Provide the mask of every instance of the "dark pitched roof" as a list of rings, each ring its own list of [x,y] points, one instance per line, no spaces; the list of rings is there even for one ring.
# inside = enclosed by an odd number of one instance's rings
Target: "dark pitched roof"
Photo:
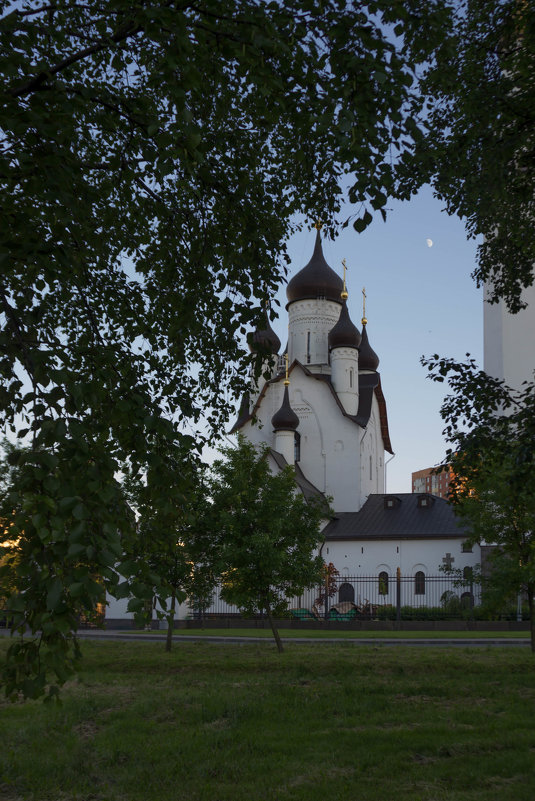
[[[393,495],[371,494],[359,512],[338,513],[322,532],[327,540],[369,540],[467,538],[469,531],[456,516],[453,508],[446,500],[433,495],[427,496],[431,502],[426,506],[421,505],[422,495],[407,493]],[[391,509],[386,507],[385,500],[391,498],[395,500]]]
[[[363,428],[367,425],[371,412],[373,394],[378,399],[381,431],[385,449],[389,453],[393,454],[389,433],[386,404],[381,387],[380,377],[379,373],[365,374],[359,374],[359,406],[357,415],[351,415],[346,412],[332,384],[330,376],[312,372],[298,361],[294,360],[289,370],[289,375],[297,365],[304,371],[306,375],[324,383],[328,386],[342,414]],[[281,374],[265,383],[252,410],[244,413],[244,402],[243,400],[238,418],[229,432],[231,434],[237,431],[250,420],[254,418],[269,385],[284,379],[284,375]]]
[[[241,400],[237,419],[232,428],[230,429],[229,434],[233,433],[239,430],[247,421],[251,419],[252,415],[249,410],[250,400],[250,394],[247,390],[243,395]]]
[[[294,464],[295,472],[295,476],[296,482],[307,502],[310,498],[320,498],[326,502],[325,495],[306,478],[298,463]],[[288,463],[283,455],[273,449],[269,449],[270,453],[278,467],[282,470],[283,468],[288,466]]]

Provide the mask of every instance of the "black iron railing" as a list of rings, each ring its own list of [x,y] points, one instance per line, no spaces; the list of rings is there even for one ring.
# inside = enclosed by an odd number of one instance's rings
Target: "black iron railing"
[[[392,575],[383,572],[374,576],[340,576],[326,603],[318,600],[326,595],[324,589],[318,586],[307,589],[301,596],[288,599],[289,614],[302,610],[303,619],[307,618],[305,611],[313,618],[342,619],[369,619],[380,620],[470,618],[481,605],[481,586],[473,580],[462,581],[447,575],[429,575],[419,572],[412,576]],[[239,608],[222,601],[218,587],[214,592],[212,602],[201,609],[192,604],[192,616],[241,616]]]

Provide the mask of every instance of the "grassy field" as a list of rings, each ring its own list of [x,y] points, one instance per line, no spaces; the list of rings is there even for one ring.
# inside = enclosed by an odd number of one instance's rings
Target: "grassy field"
[[[486,647],[446,649],[375,646],[354,648],[349,644],[287,646],[281,657],[270,644],[183,643],[166,655],[160,642],[84,642],[83,672],[64,688],[61,708],[35,702],[11,704],[0,701],[0,800],[5,801],[300,801],[480,801],[532,801],[535,794],[535,659],[527,649]]]

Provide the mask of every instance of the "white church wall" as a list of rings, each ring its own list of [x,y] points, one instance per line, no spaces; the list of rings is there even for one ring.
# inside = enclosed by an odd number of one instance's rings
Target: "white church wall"
[[[299,300],[290,304],[288,308],[289,326],[289,338],[288,347],[290,364],[296,359],[301,363],[314,371],[330,373],[328,354],[328,334],[337,322],[340,315],[340,304],[323,298]]]
[[[358,374],[358,352],[355,348],[337,347],[331,353],[331,375],[334,388],[346,412],[352,415],[356,415],[358,411],[359,397]]]
[[[374,394],[370,417],[366,428],[362,433],[360,441],[361,504],[364,503],[369,494],[384,493],[384,450],[380,427],[380,417],[378,403]]]
[[[128,598],[117,599],[108,594],[107,593],[105,617],[108,620],[126,620],[134,622],[134,614],[127,611]]]
[[[358,438],[360,429],[355,423],[343,416],[329,387],[322,382],[312,380],[300,370],[293,370],[290,388],[290,399],[292,407],[301,419],[298,429],[301,435],[301,456],[300,465],[307,478],[319,489],[332,498],[333,509],[338,512],[351,511],[355,509],[359,501],[358,473],[359,465],[359,453]],[[304,408],[309,410],[305,415]]]
[[[384,493],[384,451],[380,425],[380,416],[377,398],[373,397],[371,414],[366,429],[362,429],[353,421],[343,415],[330,388],[322,381],[312,379],[297,365],[291,372],[289,391],[290,405],[300,420],[298,429],[301,439],[301,451],[300,466],[306,476],[319,490],[332,498],[335,512],[355,511],[362,505],[370,493]],[[282,404],[284,386],[282,380],[268,385],[256,414],[256,423],[248,422],[242,429],[242,433],[255,444],[262,442],[277,450],[276,439],[272,429],[271,418]]]
[[[107,622],[113,624],[113,620],[123,625],[126,623],[129,627],[135,625],[135,617],[133,612],[126,611],[129,599],[127,598],[116,599],[107,594],[105,617]],[[174,618],[176,621],[183,620],[193,617],[193,613],[187,602],[177,604]],[[156,612],[158,611],[163,612],[163,607],[159,604],[157,604],[152,616],[153,621],[158,619]],[[168,623],[164,620],[159,623],[159,628],[166,628]]]
[[[321,491],[333,498],[333,506],[336,512],[352,511],[359,507],[359,438],[361,430],[354,422],[343,416],[329,387],[322,382],[309,378],[298,365],[291,371],[289,391],[290,404],[300,420],[297,430],[301,438],[301,451],[300,466],[308,480]],[[276,450],[276,439],[272,429],[271,418],[281,406],[284,388],[283,381],[268,385],[257,414],[256,423],[249,422],[243,426],[242,433],[253,443],[265,442]]]
[[[325,414],[325,398],[322,402],[318,397],[317,390],[327,390],[324,386],[312,386],[310,377],[307,382],[303,371],[298,368],[292,371],[290,382],[290,405],[299,418],[299,425],[297,430],[300,435],[300,466],[305,475],[322,493],[326,489],[325,433],[323,429],[323,418]]]
[[[474,546],[472,553],[463,553],[463,539],[445,539],[392,540],[342,541],[329,541],[323,548],[322,554],[326,562],[331,562],[341,572],[347,568],[347,575],[373,576],[384,570],[393,576],[400,567],[402,576],[412,576],[420,569],[427,575],[439,575],[443,560],[450,553],[453,568],[473,567],[481,561],[479,546]]]

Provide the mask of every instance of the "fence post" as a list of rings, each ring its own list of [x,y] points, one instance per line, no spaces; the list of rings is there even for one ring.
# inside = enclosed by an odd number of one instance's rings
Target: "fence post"
[[[329,574],[327,570],[326,574],[324,591],[325,591],[324,615],[325,621],[329,620],[328,619],[329,607]]]
[[[396,621],[399,625],[401,618],[401,571],[398,565],[396,572]]]

